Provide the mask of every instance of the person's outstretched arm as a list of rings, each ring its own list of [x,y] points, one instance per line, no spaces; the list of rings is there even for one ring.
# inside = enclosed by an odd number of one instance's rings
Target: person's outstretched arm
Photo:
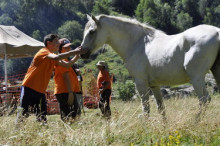
[[[72,56],[80,54],[84,54],[89,50],[85,49],[80,48],[82,47],[77,47],[77,48],[68,52],[63,53],[56,55],[57,54],[52,54],[52,53],[47,56],[48,59],[55,60],[57,61],[60,60],[67,58],[70,56]]]
[[[66,68],[71,67],[72,67],[75,62],[80,58],[80,55],[75,55],[71,60],[67,62],[63,60],[60,60],[58,63],[58,65],[65,67],[68,67]]]

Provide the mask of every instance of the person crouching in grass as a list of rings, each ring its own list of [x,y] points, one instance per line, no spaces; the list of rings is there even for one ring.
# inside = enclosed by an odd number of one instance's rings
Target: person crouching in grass
[[[55,74],[54,78],[55,84],[55,88],[54,93],[59,103],[61,118],[64,122],[73,122],[76,118],[80,117],[81,111],[80,107],[77,100],[76,93],[79,92],[80,92],[80,88],[77,76],[72,67],[66,68],[59,65],[55,65]],[[60,45],[59,49],[59,53],[63,53],[68,52],[71,50],[71,44],[69,40],[65,38],[63,38],[59,40],[61,45]],[[75,55],[71,60],[71,62],[76,62],[80,56],[79,55]],[[68,58],[66,58],[62,61],[68,62]]]
[[[71,67],[73,64],[74,60],[67,63],[61,60],[70,56],[81,54],[83,54],[87,52],[87,50],[80,47],[78,47],[74,50],[72,50],[68,52],[59,54],[59,55],[53,54],[59,50],[59,48],[60,44],[58,36],[55,34],[49,34],[44,37],[44,41],[45,47],[39,50],[34,57],[30,66],[29,67],[27,72],[24,78],[21,89],[20,102],[20,106],[17,113],[16,124],[18,124],[22,122],[25,116],[26,119],[29,115],[29,107],[33,108],[36,114],[37,121],[45,123],[47,122],[46,113],[47,115],[47,105],[46,100],[45,93],[55,65],[58,65],[66,67]]]

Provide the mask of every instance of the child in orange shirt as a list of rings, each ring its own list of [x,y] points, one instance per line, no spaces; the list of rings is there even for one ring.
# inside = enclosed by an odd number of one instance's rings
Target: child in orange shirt
[[[59,103],[60,108],[61,118],[63,121],[67,121],[75,119],[77,115],[80,116],[81,112],[81,110],[77,100],[76,93],[80,92],[80,88],[77,76],[72,67],[67,68],[57,65],[55,65],[55,74],[54,78],[55,82],[55,88],[54,93]],[[71,50],[71,44],[69,40],[65,38],[59,40],[61,45],[60,44],[59,53],[63,53],[67,52]],[[79,57],[79,55],[75,55],[72,60],[77,61]],[[68,62],[68,59],[67,58],[63,60],[67,62]]]
[[[58,55],[54,54],[58,50],[60,45],[58,36],[54,34],[49,34],[44,37],[44,40],[45,48],[40,49],[36,54],[33,59],[31,64],[25,76],[22,84],[20,100],[21,107],[19,108],[17,116],[16,123],[20,122],[24,119],[21,117],[28,117],[29,115],[28,113],[29,107],[33,107],[35,112],[36,112],[37,121],[47,122],[46,115],[46,100],[45,93],[53,70],[55,65],[57,64],[63,66],[68,67],[73,65],[74,60],[72,60],[68,63],[61,60],[72,55],[83,54],[87,52],[88,51],[79,47],[74,50],[64,53]]]

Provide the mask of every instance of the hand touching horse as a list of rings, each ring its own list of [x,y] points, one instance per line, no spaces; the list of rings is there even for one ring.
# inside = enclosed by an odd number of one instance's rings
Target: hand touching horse
[[[156,29],[148,25],[142,24],[137,21],[126,18],[111,16],[101,15],[96,17],[92,16],[93,17],[88,16],[88,20],[84,32],[84,38],[81,45],[84,48],[88,48],[89,52],[82,57],[86,58],[97,49],[104,44],[108,44],[121,56],[125,63],[125,65],[129,72],[134,78],[137,88],[142,99],[143,113],[149,115],[150,111],[148,88],[150,87],[153,93],[157,103],[159,112],[165,117],[165,108],[160,90],[160,85],[176,85],[191,82],[197,95],[198,95],[201,109],[210,100],[210,96],[209,96],[205,86],[205,74],[211,69],[218,86],[220,89],[220,29],[216,27],[208,25],[200,25],[189,29],[181,33],[174,35],[167,35],[163,32]],[[202,110],[200,110],[199,116]]]

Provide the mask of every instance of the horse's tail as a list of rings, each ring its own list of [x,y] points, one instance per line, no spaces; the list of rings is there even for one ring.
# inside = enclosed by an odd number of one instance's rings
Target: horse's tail
[[[217,29],[218,35],[218,54],[217,59],[220,59],[220,28]]]
[[[211,70],[216,81],[218,87],[217,88],[217,92],[219,92],[220,94],[220,29],[219,28],[217,29],[218,35],[218,54],[214,63],[211,69]]]
[[[220,51],[220,28],[217,29],[218,35],[219,47],[219,53]]]

